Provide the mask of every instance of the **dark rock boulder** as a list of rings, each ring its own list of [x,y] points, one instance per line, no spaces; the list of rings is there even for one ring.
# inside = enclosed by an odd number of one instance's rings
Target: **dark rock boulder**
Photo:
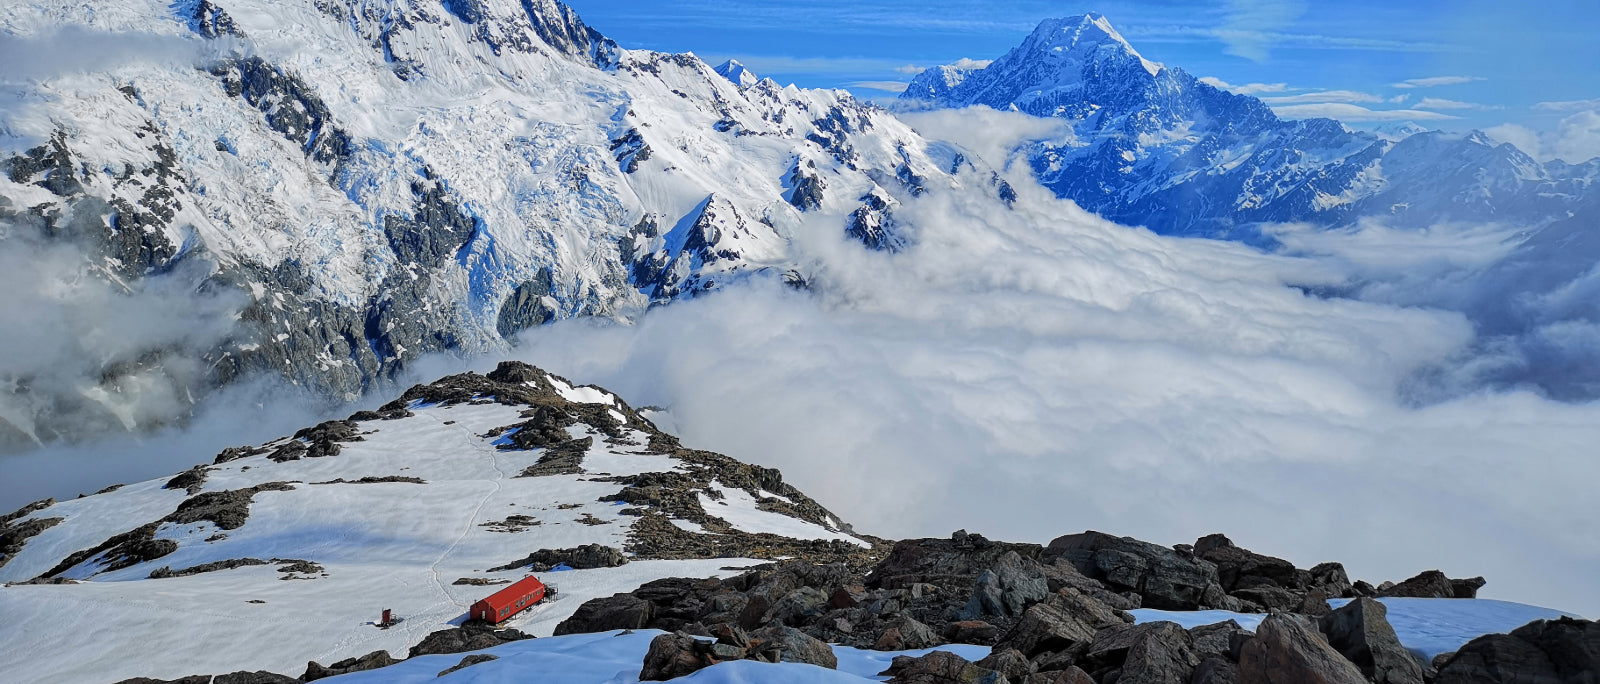
[[[916,539],[897,542],[886,558],[875,567],[866,579],[865,587],[887,589],[904,588],[914,584],[931,584],[936,586],[969,587],[980,573],[994,566],[1003,555],[1014,552],[1021,558],[1039,560],[1040,548],[1037,544],[1018,544],[991,541],[981,535],[961,531],[954,533],[950,539]]]
[[[1430,570],[1387,588],[1379,587],[1378,597],[1448,598],[1458,598],[1457,582],[1460,582],[1461,594],[1471,594],[1460,598],[1475,598],[1477,589],[1487,583],[1481,577],[1464,580],[1451,580],[1438,570]]]
[[[1600,622],[1563,617],[1556,620],[1538,620],[1506,634],[1485,635],[1471,641],[1442,663],[1433,684],[1592,684],[1600,681]]]
[[[1223,534],[1212,534],[1197,540],[1193,548],[1195,557],[1211,562],[1216,566],[1219,581],[1224,590],[1231,592],[1239,589],[1266,585],[1287,588],[1302,588],[1310,573],[1302,575],[1291,562],[1282,559],[1258,554],[1237,546]]]
[[[1310,576],[1311,588],[1325,592],[1329,598],[1351,597],[1354,595],[1352,583],[1343,565],[1336,562],[1326,562],[1312,567],[1309,572]]]
[[[1233,620],[1228,620],[1223,622],[1195,627],[1189,630],[1192,648],[1199,658],[1215,657],[1231,657],[1234,641],[1238,638],[1247,638],[1253,635]]]
[[[748,633],[752,651],[779,651],[779,662],[811,664],[830,669],[837,669],[837,658],[829,645],[795,628],[784,626],[774,626]]]
[[[1120,672],[1117,681],[1126,684],[1186,684],[1199,660],[1194,652],[1190,634],[1174,622],[1152,622],[1134,625],[1115,626],[1099,631],[1082,659],[1083,666],[1091,671],[1109,671],[1114,669]]]
[[[409,649],[408,657],[461,653],[486,649],[512,642],[533,638],[532,636],[515,629],[494,629],[481,626],[463,626],[450,629],[439,630],[429,634],[420,642]]]
[[[1071,589],[1065,590],[1028,609],[1023,616],[996,644],[995,649],[1016,649],[1032,659],[1044,653],[1081,650],[1087,648],[1099,630],[1125,624],[1127,621],[1102,604]]]
[[[476,654],[466,656],[457,664],[438,673],[437,677],[443,677],[458,671],[475,665],[493,661],[499,657],[491,654]]]
[[[903,656],[895,658],[893,665],[879,676],[890,676],[889,684],[1006,684],[1006,679],[1001,673],[980,667],[952,653],[945,651],[936,651],[917,658]]]
[[[980,573],[974,582],[973,597],[962,612],[962,617],[972,619],[990,616],[1020,617],[1028,607],[1045,599],[1050,595],[1049,584],[1045,576],[1043,566],[1031,559],[1024,559],[1014,551],[1008,551],[997,560],[994,565]]]
[[[1085,576],[1103,582],[1115,591],[1131,591],[1142,596],[1144,607],[1170,610],[1192,610],[1200,608],[1220,607],[1221,592],[1216,567],[1209,562],[1181,554],[1175,550],[1130,538],[1090,531],[1056,538],[1044,549],[1043,560],[1047,563],[1063,558]]]
[[[650,602],[629,594],[620,593],[609,597],[590,600],[585,603],[570,617],[558,624],[553,633],[556,636],[600,632],[621,629],[645,629],[655,613]]]
[[[942,635],[948,642],[967,644],[992,645],[1000,635],[999,629],[994,625],[985,621],[971,620],[965,620],[948,623]]]
[[[1331,645],[1352,662],[1375,684],[1423,684],[1423,667],[1412,654],[1403,647],[1386,617],[1387,606],[1373,599],[1360,597],[1320,619],[1319,626]]]
[[[1239,680],[1238,665],[1225,658],[1214,656],[1207,658],[1196,667],[1191,677],[1189,684],[1237,684]]]
[[[390,656],[388,652],[379,650],[357,658],[352,658],[340,661],[328,666],[323,666],[314,661],[308,663],[307,671],[301,676],[301,681],[308,682],[340,675],[378,669],[392,665],[399,662]]]
[[[1454,598],[1459,599],[1476,599],[1478,590],[1485,586],[1487,582],[1482,576],[1464,579],[1450,579],[1454,592]]]
[[[1321,633],[1301,618],[1279,613],[1267,616],[1254,636],[1241,646],[1239,658],[1239,684],[1364,684],[1367,680],[1357,668],[1326,642]]]
[[[1009,680],[1016,680],[1026,676],[1032,672],[1032,666],[1027,657],[1019,651],[1012,649],[996,649],[987,656],[974,664],[978,667],[998,672]]]
[[[534,552],[525,557],[502,566],[491,568],[490,573],[523,568],[536,572],[545,572],[561,564],[573,569],[590,569],[618,567],[627,563],[628,559],[621,550],[598,544],[590,544],[570,549],[542,549]]]
[[[227,674],[219,675],[211,679],[211,684],[297,684],[300,680],[284,675],[263,671],[247,672],[241,671]]]
[[[664,681],[686,676],[714,664],[704,656],[703,651],[709,651],[708,647],[702,648],[699,641],[692,636],[683,633],[661,634],[652,640],[647,651],[639,677],[640,681]]]

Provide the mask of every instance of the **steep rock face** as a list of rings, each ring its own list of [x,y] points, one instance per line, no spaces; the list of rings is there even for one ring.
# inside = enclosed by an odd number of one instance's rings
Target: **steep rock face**
[[[1510,145],[1497,144],[1481,134],[1457,135],[1427,132],[1391,139],[1350,130],[1330,119],[1281,120],[1260,100],[1219,90],[1179,69],[1146,61],[1101,15],[1045,20],[1024,42],[988,66],[960,65],[930,68],[915,80],[901,98],[946,107],[983,106],[1066,120],[1072,124],[1073,140],[1030,145],[1029,158],[1042,183],[1059,195],[1113,220],[1169,234],[1260,239],[1251,226],[1266,222],[1307,222],[1327,226],[1344,225],[1362,217],[1379,217],[1399,227],[1423,227],[1450,220],[1517,221],[1536,226],[1557,219],[1596,196],[1581,180],[1582,173],[1562,163],[1542,165]]]
[[[882,207],[933,189],[967,187],[990,194],[970,163],[957,169],[948,146],[930,144],[888,113],[838,92],[788,89],[731,64],[719,72],[692,56],[621,50],[556,0],[211,0],[171,3],[140,0],[110,15],[64,0],[43,0],[0,9],[0,32],[27,36],[43,25],[148,35],[154,40],[202,44],[198,60],[136,62],[97,72],[53,76],[36,85],[40,106],[7,111],[0,128],[0,241],[71,245],[81,251],[87,273],[120,286],[167,274],[193,274],[173,288],[239,301],[216,318],[232,327],[192,348],[136,349],[85,376],[118,400],[158,381],[135,380],[140,372],[166,378],[167,393],[188,403],[215,387],[267,373],[345,401],[382,386],[409,362],[429,352],[473,354],[496,350],[526,328],[573,316],[626,317],[748,277],[777,277],[798,267],[789,245],[805,211],[831,217],[805,223],[846,231],[873,247],[905,244],[891,221],[849,219],[869,194]],[[25,407],[0,418],[1,449],[115,429],[140,429],[157,420],[118,421],[107,402],[52,395],[30,378],[3,378],[35,390]],[[195,358],[196,371],[180,377],[168,368],[172,358]],[[275,40],[297,35],[294,50],[278,50]]]

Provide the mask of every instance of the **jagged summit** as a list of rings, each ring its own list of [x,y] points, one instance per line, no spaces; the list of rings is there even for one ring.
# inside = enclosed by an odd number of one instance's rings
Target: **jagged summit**
[[[1139,58],[1144,69],[1154,77],[1161,69],[1161,65],[1144,59],[1124,37],[1115,29],[1107,18],[1098,13],[1091,12],[1081,16],[1047,19],[1042,21],[1018,50],[1028,53],[1062,56],[1078,61],[1094,58],[1093,53],[1104,51],[1114,54],[1124,54]]]
[[[743,64],[736,60],[729,60],[714,69],[717,73],[740,87],[747,87],[752,86],[759,82],[760,78],[746,68]]]

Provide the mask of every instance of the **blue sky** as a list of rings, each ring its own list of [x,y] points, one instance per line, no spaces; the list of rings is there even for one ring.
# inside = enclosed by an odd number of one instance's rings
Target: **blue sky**
[[[1307,0],[1148,0],[1036,1],[747,0],[739,3],[698,0],[567,0],[590,24],[630,48],[694,52],[711,62],[736,57],[760,75],[807,87],[846,87],[866,98],[892,97],[893,83],[908,81],[914,68],[966,59],[993,59],[1015,45],[1043,18],[1101,11],[1145,57],[1238,86],[1293,115],[1335,114],[1355,125],[1373,125],[1393,118],[1451,130],[1498,127],[1506,135],[1552,135],[1576,114],[1600,108],[1600,0],[1361,0],[1314,2]]]

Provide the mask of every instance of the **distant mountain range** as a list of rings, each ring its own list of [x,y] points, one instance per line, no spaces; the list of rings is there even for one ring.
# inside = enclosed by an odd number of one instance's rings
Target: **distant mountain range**
[[[1481,133],[1455,134],[1399,129],[1380,135],[1352,130],[1332,119],[1283,120],[1259,99],[1220,90],[1179,69],[1145,60],[1101,14],[1044,21],[1023,43],[984,67],[935,66],[919,75],[901,97],[942,107],[984,106],[1069,121],[1073,140],[1031,143],[1026,154],[1042,185],[1115,222],[1149,227],[1157,233],[1255,240],[1254,224],[1296,222],[1336,227],[1374,216],[1396,227],[1423,227],[1451,221],[1507,221],[1532,228],[1566,217],[1595,200],[1594,181],[1600,174],[1600,162],[1541,164],[1510,144],[1497,144]]]

